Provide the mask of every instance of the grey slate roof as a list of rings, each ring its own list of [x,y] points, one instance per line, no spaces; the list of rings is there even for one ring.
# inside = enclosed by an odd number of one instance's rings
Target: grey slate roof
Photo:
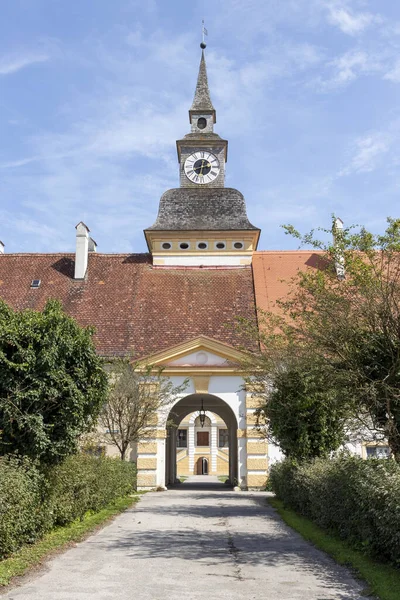
[[[161,196],[158,215],[155,224],[147,229],[150,230],[177,231],[182,230],[190,231],[199,230],[259,230],[249,222],[246,211],[245,200],[243,196],[238,190],[231,188],[175,188],[167,191]]]
[[[194,99],[190,111],[203,111],[208,112],[212,111],[215,112],[210,96],[207,75],[205,59],[204,55],[204,51],[202,51],[198,77]]]

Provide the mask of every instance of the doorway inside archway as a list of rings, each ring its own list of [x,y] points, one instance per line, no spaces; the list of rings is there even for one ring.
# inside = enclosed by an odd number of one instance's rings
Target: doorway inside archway
[[[197,461],[196,468],[196,474],[199,475],[208,475],[209,473],[209,464],[208,459],[204,457],[200,457]]]
[[[231,407],[219,397],[208,394],[191,394],[175,404],[170,413],[167,420],[166,461],[166,485],[175,484],[180,478],[195,475],[211,475],[225,477],[233,484],[238,478],[237,419]],[[200,420],[200,408],[203,403],[205,414]]]

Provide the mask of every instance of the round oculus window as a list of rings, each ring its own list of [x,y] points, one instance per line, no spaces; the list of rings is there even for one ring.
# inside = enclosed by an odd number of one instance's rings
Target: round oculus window
[[[171,249],[172,245],[171,243],[166,242],[162,244],[162,249],[167,250]]]
[[[206,128],[207,124],[207,122],[205,118],[204,117],[200,117],[197,122],[197,127],[202,130]]]
[[[197,248],[200,249],[207,249],[207,243],[203,242],[200,242],[197,244]]]
[[[181,243],[180,244],[180,248],[184,250],[188,249],[189,248],[189,244],[185,242]]]
[[[242,242],[235,242],[233,245],[235,249],[242,249],[244,245]]]
[[[216,248],[219,249],[224,249],[225,247],[225,243],[223,242],[220,242],[216,243]]]

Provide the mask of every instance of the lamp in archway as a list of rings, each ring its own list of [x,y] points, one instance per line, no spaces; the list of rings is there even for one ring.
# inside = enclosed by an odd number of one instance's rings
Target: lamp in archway
[[[206,415],[203,404],[203,400],[202,398],[201,404],[201,408],[199,412],[199,418],[201,427],[203,428],[205,423]]]

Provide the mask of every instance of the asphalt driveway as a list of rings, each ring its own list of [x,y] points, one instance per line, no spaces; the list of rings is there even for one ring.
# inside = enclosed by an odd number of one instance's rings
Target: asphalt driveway
[[[64,553],[52,559],[41,573],[35,575],[21,586],[6,593],[3,598],[9,600],[127,600],[216,599],[243,600],[258,599],[281,600],[358,600],[362,598],[362,585],[353,578],[347,569],[340,567],[286,526],[265,502],[266,493],[236,492],[228,490],[214,478],[194,477],[175,489],[145,494],[139,504],[121,515],[103,529]]]

